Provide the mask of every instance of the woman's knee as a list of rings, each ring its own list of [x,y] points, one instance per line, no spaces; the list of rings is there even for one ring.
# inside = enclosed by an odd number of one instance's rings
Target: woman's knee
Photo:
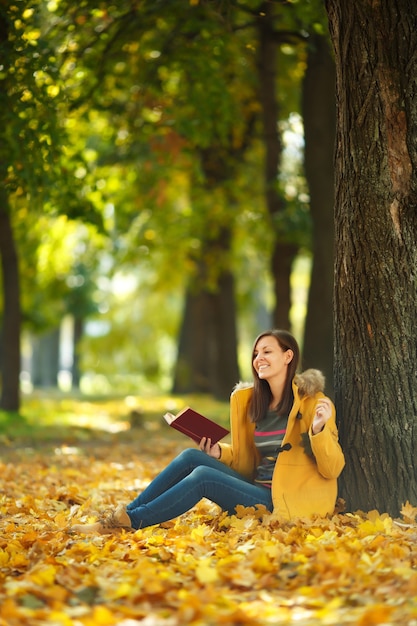
[[[210,467],[203,465],[197,465],[192,471],[189,478],[199,484],[205,483],[210,480],[211,482],[221,480],[221,474],[216,470]]]
[[[179,461],[191,466],[198,466],[201,462],[205,455],[205,453],[200,450],[192,448],[187,448],[179,454],[177,458]]]

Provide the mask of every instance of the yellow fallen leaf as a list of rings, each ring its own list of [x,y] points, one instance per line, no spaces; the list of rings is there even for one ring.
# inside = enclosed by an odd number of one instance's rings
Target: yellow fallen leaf
[[[111,596],[113,599],[117,599],[129,596],[134,588],[131,583],[125,582],[121,582],[123,583],[118,584],[114,587],[112,591]]]
[[[416,521],[417,515],[417,507],[412,506],[409,501],[406,501],[406,502],[402,507],[400,512],[403,517],[405,522],[408,523]]]
[[[191,529],[191,531],[190,535],[192,540],[204,540],[210,533],[210,529],[207,525],[203,525],[201,523],[198,527]]]
[[[268,556],[265,551],[260,548],[258,548],[252,552],[250,560],[250,564],[253,570],[260,572],[267,572],[276,570],[276,567],[273,562]]]
[[[377,626],[411,624],[416,620],[417,572],[415,507],[407,502],[402,513],[411,521],[403,527],[395,525],[389,515],[376,511],[335,514],[328,518],[283,520],[266,515],[260,509],[240,507],[237,515],[229,516],[204,500],[180,517],[165,524],[142,529],[136,532],[104,535],[70,535],[64,531],[76,516],[81,521],[95,520],[105,510],[132,499],[179,451],[179,446],[152,433],[152,437],[131,437],[103,439],[100,446],[81,446],[77,452],[60,447],[58,453],[14,448],[12,462],[0,464],[0,626],[50,625],[55,626],[133,626],[187,626],[207,624],[254,626],[261,624],[354,624],[358,626]]]
[[[208,558],[200,561],[196,569],[196,576],[199,582],[203,584],[208,584],[216,582],[219,578],[219,576],[216,567],[212,565],[212,560]]]
[[[58,528],[63,529],[69,526],[69,524],[68,513],[65,511],[63,511],[59,513],[54,517],[54,523],[56,524]]]
[[[51,611],[49,615],[49,619],[48,620],[50,624],[54,624],[57,626],[74,626],[74,621],[69,615],[62,611]]]
[[[56,575],[56,570],[54,566],[50,565],[43,566],[43,565],[36,569],[31,571],[30,578],[32,582],[40,586],[51,586],[54,584]]]
[[[4,567],[8,564],[9,560],[9,555],[6,550],[4,550],[0,548],[0,567]]]
[[[112,626],[117,623],[112,612],[104,606],[98,606],[94,608],[91,617],[84,618],[82,622],[84,626]]]
[[[11,598],[5,598],[0,604],[0,617],[4,620],[4,624],[10,624],[19,618],[19,608],[17,605],[16,601]]]
[[[393,611],[392,607],[385,605],[378,605],[367,609],[357,622],[358,626],[375,626],[381,624],[385,624],[390,621],[390,617]]]

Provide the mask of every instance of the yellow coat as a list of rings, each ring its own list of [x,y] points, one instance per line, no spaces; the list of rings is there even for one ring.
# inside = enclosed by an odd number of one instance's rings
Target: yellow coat
[[[280,518],[288,519],[315,515],[324,516],[333,512],[337,496],[337,479],[345,464],[344,456],[338,441],[338,434],[335,419],[335,410],[332,404],[332,416],[321,432],[313,435],[311,430],[316,404],[319,398],[325,397],[322,391],[324,380],[318,370],[308,370],[302,374],[296,376],[293,383],[294,403],[288,419],[287,429],[282,445],[291,444],[291,449],[280,453],[275,466],[272,481],[272,497],[275,514]],[[254,443],[255,424],[250,420],[249,407],[253,386],[238,387],[232,393],[230,402],[231,444],[221,443],[221,461],[246,477],[251,479],[260,460],[259,454]]]

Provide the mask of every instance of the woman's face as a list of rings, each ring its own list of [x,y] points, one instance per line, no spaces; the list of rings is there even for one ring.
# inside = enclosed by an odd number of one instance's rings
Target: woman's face
[[[293,357],[293,350],[283,350],[275,337],[271,335],[261,337],[255,346],[253,357],[253,366],[259,378],[269,381],[275,377],[285,379],[288,365],[291,361]]]

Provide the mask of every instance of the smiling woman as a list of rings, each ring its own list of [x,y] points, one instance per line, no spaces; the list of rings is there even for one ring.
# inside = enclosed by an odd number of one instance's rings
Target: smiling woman
[[[93,524],[72,526],[72,532],[88,533],[92,532],[107,533],[117,529],[138,529],[168,521],[188,511],[203,498],[209,499],[229,514],[235,514],[237,506],[252,507],[262,506],[279,517],[287,519],[299,516],[326,515],[333,512],[337,495],[337,479],[344,466],[344,455],[339,445],[333,403],[323,395],[324,378],[315,370],[308,370],[303,374],[295,375],[299,358],[298,344],[290,333],[280,330],[271,330],[263,333],[255,340],[252,359],[253,385],[238,385],[232,393],[230,402],[231,420],[231,443],[212,443],[209,438],[202,437],[198,450],[188,448],[177,457],[127,506],[122,505]]]
[[[260,335],[255,343],[252,360],[252,367],[254,378],[254,386],[258,388],[258,393],[254,394],[253,402],[256,406],[252,417],[255,422],[264,418],[266,408],[271,409],[288,414],[293,400],[291,386],[299,361],[299,348],[295,339],[290,333],[283,331],[270,332]],[[262,380],[267,382],[267,385],[261,383]]]

